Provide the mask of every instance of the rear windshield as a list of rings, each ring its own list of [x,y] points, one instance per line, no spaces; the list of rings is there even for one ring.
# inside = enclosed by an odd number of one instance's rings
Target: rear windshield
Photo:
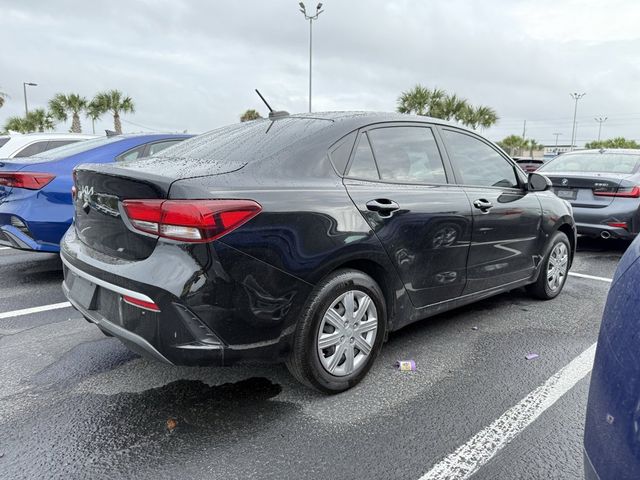
[[[223,127],[192,138],[157,153],[154,157],[193,159],[205,159],[209,161],[226,162],[240,162],[245,163],[269,157],[325,129],[332,127],[333,122],[329,120],[299,117],[290,117],[274,121],[260,120]]]
[[[46,151],[29,157],[20,158],[20,163],[35,162],[41,162],[44,160],[56,160],[87,151],[100,146],[122,140],[122,137],[118,136],[114,136],[110,137],[103,137],[87,140],[83,140]]]
[[[545,172],[597,172],[610,173],[629,174],[633,173],[637,170],[640,159],[640,155],[617,153],[600,153],[596,152],[588,153],[576,153],[561,155],[543,166],[538,170]]]

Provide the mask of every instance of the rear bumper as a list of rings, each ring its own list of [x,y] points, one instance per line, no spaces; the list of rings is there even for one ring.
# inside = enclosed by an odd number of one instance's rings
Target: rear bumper
[[[0,245],[22,250],[45,252],[56,253],[60,251],[59,245],[56,245],[43,242],[38,242],[17,228],[9,225],[0,225]]]
[[[573,213],[577,229],[579,234],[587,235],[597,237],[603,236],[601,232],[605,232],[604,236],[613,238],[632,239],[637,235],[640,230],[640,214],[637,202],[633,199],[624,199],[620,201],[616,198],[609,206],[602,208],[597,208],[573,207]],[[626,228],[611,226],[610,223],[622,223],[626,223]]]
[[[175,365],[223,366],[245,361],[276,362],[286,358],[300,307],[310,287],[299,280],[241,253],[221,245],[205,244],[189,247],[173,244],[159,244],[150,257],[140,261],[122,261],[99,254],[80,242],[72,227],[61,243],[64,276],[63,291],[71,303],[88,320],[106,332],[118,338],[130,349],[144,356]],[[160,312],[151,311],[125,302],[123,296],[157,304]],[[79,287],[87,282],[96,287],[89,300]],[[285,284],[288,291],[284,296],[280,290]],[[78,278],[82,278],[78,286],[73,288]]]

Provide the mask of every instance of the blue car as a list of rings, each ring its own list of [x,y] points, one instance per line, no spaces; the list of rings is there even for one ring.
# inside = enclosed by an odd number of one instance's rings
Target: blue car
[[[585,428],[585,479],[611,480],[640,479],[640,331],[639,327],[640,295],[638,288],[640,284],[640,236],[630,246],[620,261],[610,289],[602,321],[591,380]]]
[[[71,224],[74,210],[72,202],[73,170],[75,166],[84,163],[105,163],[131,160],[152,155],[191,136],[171,134],[139,134],[108,136],[68,145],[26,158],[7,160],[0,159],[0,244],[18,249],[45,252],[60,252],[59,244],[62,237]]]

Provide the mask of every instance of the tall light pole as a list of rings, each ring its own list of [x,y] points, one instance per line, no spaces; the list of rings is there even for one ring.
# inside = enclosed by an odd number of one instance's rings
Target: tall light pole
[[[318,19],[319,15],[325,10],[322,10],[322,3],[318,3],[316,7],[315,15],[308,15],[305,6],[303,2],[299,2],[300,10],[303,14],[305,18],[305,20],[309,20],[309,24],[310,28],[309,33],[309,112],[313,111],[312,110],[312,27],[313,21]]]
[[[27,91],[26,87],[29,86],[37,86],[37,84],[36,83],[28,82],[23,82],[24,99],[25,107],[25,117],[28,113],[27,93]]]
[[[558,151],[558,137],[563,134],[561,133],[553,133],[553,134],[555,137],[555,150],[554,150],[557,155]]]
[[[598,138],[598,142],[600,141],[601,137],[601,132],[602,124],[606,121],[608,117],[599,117],[594,119],[599,123]]]
[[[587,94],[585,93],[573,93],[569,95],[575,100],[574,114],[573,121],[572,136],[570,150],[572,151],[574,148],[575,137],[576,131],[576,121],[578,101],[584,96]]]

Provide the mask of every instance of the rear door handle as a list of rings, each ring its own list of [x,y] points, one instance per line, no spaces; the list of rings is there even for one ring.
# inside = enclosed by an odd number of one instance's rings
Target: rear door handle
[[[375,199],[368,202],[366,204],[367,209],[371,211],[377,212],[381,214],[388,214],[400,208],[398,204],[392,200],[381,198],[383,199]]]
[[[473,202],[473,206],[478,209],[479,209],[484,213],[493,207],[493,204],[485,199],[478,199]]]

